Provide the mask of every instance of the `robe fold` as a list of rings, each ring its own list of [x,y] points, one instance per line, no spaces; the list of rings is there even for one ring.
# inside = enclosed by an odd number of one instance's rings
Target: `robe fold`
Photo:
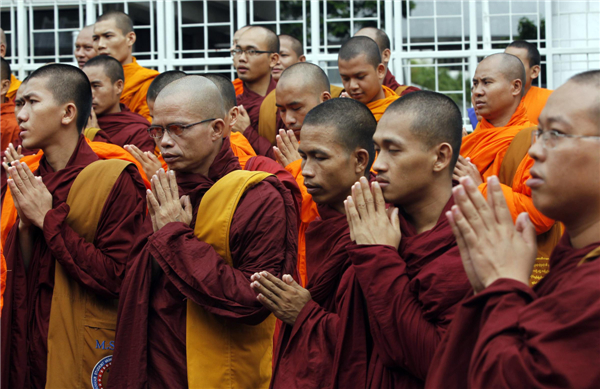
[[[548,89],[531,86],[528,92],[523,98],[523,103],[527,110],[528,116],[530,122],[536,125],[538,124],[538,119],[549,97],[553,91]]]
[[[65,222],[70,209],[66,202],[70,188],[78,174],[89,164],[99,159],[81,135],[75,151],[64,169],[54,172],[44,157],[40,160],[39,167],[33,174],[41,177],[53,196],[53,209],[48,212],[44,220],[43,230],[34,229],[31,262],[27,271],[24,267],[19,241],[18,219],[10,231],[4,246],[8,272],[7,286],[1,322],[2,389],[15,388],[45,388],[48,347],[47,339],[54,283],[55,260],[61,264],[69,276],[93,293],[110,298],[118,297],[131,247],[145,217],[145,187],[136,168],[132,166],[127,167],[118,179],[111,191],[101,215],[94,243],[88,243]]]
[[[193,233],[199,204],[203,196],[217,180],[240,167],[226,139],[209,172],[208,177],[198,174],[178,173],[177,178],[180,195],[189,195],[194,208],[191,226],[178,222],[170,223],[153,234],[150,217],[146,219],[145,230],[133,249],[131,266],[124,281],[120,300],[115,352],[108,384],[108,388],[187,388],[186,341],[186,300],[190,299],[212,314],[246,324],[259,324],[271,313],[257,301],[256,295],[250,287],[250,278],[256,271],[267,270],[277,277],[295,272],[295,255],[296,249],[296,228],[288,230],[285,222],[296,217],[292,197],[276,177],[269,177],[244,194],[234,213],[230,229],[230,245],[234,266],[229,266],[210,245],[197,239]],[[153,257],[162,270],[156,272],[156,278],[151,277]]]
[[[383,81],[383,86],[385,86],[396,92],[399,96],[403,96],[407,94],[413,92],[421,90],[417,87],[404,85],[398,83],[395,77],[388,68],[385,77]]]
[[[98,125],[109,138],[109,142],[122,147],[127,144],[133,144],[143,151],[149,151],[153,152],[155,148],[155,142],[149,135],[147,131],[150,124],[144,117],[131,111],[127,106],[121,103],[120,106],[121,112],[104,115],[98,118]],[[101,141],[102,135],[94,137],[94,141]]]
[[[241,168],[244,169],[246,164],[249,159],[256,156],[256,153],[248,141],[242,133],[231,132],[230,137],[229,135],[230,146],[233,153],[238,158]]]
[[[233,80],[232,83],[234,85],[236,96],[242,95],[244,91],[243,82],[241,79],[237,78]]]
[[[146,120],[151,121],[149,109],[146,100],[147,91],[153,79],[160,73],[155,70],[144,68],[138,64],[135,57],[133,57],[133,62],[122,66],[125,77],[124,88],[121,97],[120,102],[126,105],[131,111],[143,116]]]
[[[400,97],[391,89],[386,86],[382,86],[385,94],[384,98],[370,102],[367,106],[371,111],[375,117],[378,122],[384,113],[388,106]]]
[[[470,157],[472,163],[476,165],[484,181],[479,187],[480,192],[487,194],[487,178],[493,175],[499,176],[504,157],[511,143],[518,132],[533,125],[527,117],[527,111],[522,101],[505,127],[495,127],[484,118],[479,123],[474,131],[463,139],[460,154],[465,158]],[[514,178],[512,187],[501,185],[514,221],[521,212],[527,212],[536,228],[537,235],[546,232],[554,225],[554,221],[545,216],[534,207],[530,188],[525,185],[526,181],[531,177],[529,171],[534,162],[527,154],[519,167],[518,174]]]
[[[457,305],[468,292],[470,288],[455,239],[445,214],[455,202],[450,198],[437,223],[431,230],[418,234],[401,213],[400,218],[402,237],[398,251],[392,246],[376,245],[348,245],[348,252],[366,301],[369,322],[374,345],[368,372],[368,388],[422,388],[436,349],[454,316]]]
[[[250,120],[250,124],[244,131],[244,135],[250,143],[257,154],[269,157],[270,158],[275,159],[271,143],[265,138],[260,136],[258,131],[260,111],[261,105],[266,96],[276,88],[276,82],[272,77],[266,93],[264,97],[252,91],[245,86],[242,94],[237,96],[237,100],[238,106],[243,105],[249,116]]]
[[[15,99],[16,93],[20,86],[22,82],[16,78],[15,74],[11,74],[11,83],[8,91],[6,95],[6,98],[12,101],[16,100]]]
[[[312,298],[300,312],[293,326],[283,324],[274,354],[275,362],[271,388],[277,389],[310,388],[365,388],[371,343],[363,298],[346,250],[347,246],[352,244],[346,216],[327,206],[319,206],[320,217],[313,221],[306,232],[307,250],[307,267],[309,274],[309,282],[307,286]]]
[[[13,101],[7,99],[7,102],[0,104],[0,123],[1,151],[4,152],[10,143],[13,143],[20,138],[19,137],[20,130],[15,114],[15,105]]]
[[[520,282],[509,279],[499,279],[476,295],[470,294],[461,302],[447,334],[435,355],[427,380],[427,388],[490,388],[509,389],[595,388],[600,387],[600,371],[597,364],[600,359],[600,262],[592,252],[600,246],[600,241],[581,249],[573,248],[567,231],[555,248],[550,259],[550,272],[532,288]],[[592,254],[587,261],[582,261],[588,254]]]

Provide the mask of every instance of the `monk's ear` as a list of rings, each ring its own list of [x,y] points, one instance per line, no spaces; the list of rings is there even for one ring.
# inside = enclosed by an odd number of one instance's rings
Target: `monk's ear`
[[[385,49],[382,53],[382,61],[384,64],[389,63],[391,56],[391,50],[389,49]]]
[[[298,62],[306,62],[306,57],[305,55],[301,55],[298,60],[300,61]]]
[[[5,80],[2,80],[1,84],[1,88],[0,95],[4,97],[10,88],[11,80],[9,79]]]
[[[126,37],[126,41],[128,46],[131,47],[135,44],[137,37],[135,33],[136,32],[130,31],[132,32],[127,33],[125,37]]]
[[[324,91],[323,91],[320,96],[320,101],[321,103],[328,100],[332,98],[330,92]]]
[[[230,122],[229,125],[231,129],[237,121],[237,120],[239,113],[239,108],[236,106],[234,106],[229,112],[228,114],[230,118]]]
[[[6,45],[4,44],[0,44],[0,55],[3,59],[5,57],[6,51]]]
[[[120,96],[122,94],[124,86],[124,81],[120,79],[115,82],[114,87],[117,91],[117,94]]]
[[[69,126],[71,124],[76,122],[78,112],[76,107],[74,103],[72,102],[68,102],[64,107],[64,109],[63,114],[61,120],[61,124],[65,126]]]
[[[539,77],[541,70],[541,69],[540,65],[536,65],[530,68],[530,76],[532,80],[536,79]]]
[[[519,79],[515,79],[512,83],[512,90],[513,88],[512,94],[513,96],[517,96],[521,97],[524,86],[521,80]]]
[[[219,139],[222,139],[224,134],[226,133],[225,124],[223,120],[221,119],[216,119],[215,121],[214,119],[212,126],[213,132],[211,135],[212,140],[215,141]]]
[[[275,67],[276,66],[278,62],[280,57],[278,53],[272,53],[270,57],[270,63],[269,65],[271,69]]]
[[[355,174],[360,175],[364,175],[367,169],[368,164],[369,160],[369,155],[368,151],[362,148],[357,148],[354,153],[354,157],[356,162],[355,167]]]
[[[437,173],[442,171],[446,169],[450,164],[452,159],[453,153],[452,146],[448,143],[442,143],[435,147],[435,158],[433,166],[433,171]]]
[[[386,70],[385,65],[382,63],[380,63],[377,67],[376,69],[378,77],[379,80],[383,80],[385,78]]]

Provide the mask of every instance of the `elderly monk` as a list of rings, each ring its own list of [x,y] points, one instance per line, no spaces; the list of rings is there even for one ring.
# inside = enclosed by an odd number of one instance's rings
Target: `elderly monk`
[[[365,36],[360,36],[352,38],[342,45],[338,57],[338,66],[344,87],[348,97],[355,99],[367,105],[377,120],[381,118],[387,107],[400,97],[393,90],[382,84],[386,71],[385,65],[382,62],[381,54],[377,45],[372,39]]]
[[[454,204],[452,196],[452,171],[459,154],[462,134],[462,121],[460,111],[454,102],[445,95],[433,92],[418,91],[407,95],[389,107],[379,123],[374,138],[378,155],[373,167],[377,174],[376,181],[370,185],[365,178],[354,185],[352,195],[346,202],[346,211],[352,240],[357,243],[346,248],[361,288],[364,292],[373,344],[369,368],[367,388],[422,388],[435,351],[454,315],[456,306],[469,290],[469,282],[463,270],[458,248],[445,214]],[[386,211],[386,203],[394,204]]]
[[[525,183],[531,177],[529,170],[535,161],[525,154],[531,143],[531,130],[533,125],[528,119],[522,99],[526,77],[522,62],[513,55],[501,53],[489,56],[479,63],[473,79],[473,98],[477,112],[482,118],[474,132],[464,138],[460,157],[455,170],[454,178],[457,182],[461,177],[470,176],[485,196],[487,192],[487,184],[483,181],[493,175],[498,176],[514,221],[521,212],[527,212],[536,229],[539,239],[538,263],[531,282],[537,282],[547,271],[548,259],[553,247],[557,244],[561,234],[560,226],[536,209],[531,198],[531,190]],[[525,127],[530,129],[521,132]]]
[[[279,60],[270,73],[275,81],[278,81],[283,71],[292,65],[299,62],[306,62],[306,60],[302,43],[297,39],[289,35],[283,34],[278,35],[280,48],[279,51]]]
[[[402,85],[398,83],[389,69],[389,63],[391,56],[391,44],[388,36],[383,29],[372,27],[364,27],[357,32],[354,36],[365,36],[374,40],[377,44],[379,48],[382,60],[386,70],[385,78],[383,80],[381,84],[395,91],[398,95],[403,96],[408,93],[420,90],[420,89],[412,86]]]
[[[10,100],[14,100],[16,93],[21,83],[12,73],[11,76],[11,82],[10,87],[5,97]],[[5,57],[7,49],[7,41],[6,36],[4,30],[0,27],[0,57],[3,58]]]
[[[227,138],[223,138],[226,111],[218,88],[209,80],[195,75],[169,83],[159,94],[155,102],[153,124],[149,131],[155,137],[170,171],[161,171],[152,178],[153,191],[148,193],[150,218],[146,221],[144,233],[133,250],[134,261],[128,271],[120,301],[115,353],[108,388],[207,388],[220,387],[225,380],[239,388],[266,388],[270,380],[274,318],[257,300],[249,284],[251,274],[266,269],[279,277],[295,270],[297,243],[296,215],[291,194],[276,177],[268,174],[242,171]]]
[[[133,29],[133,23],[130,17],[125,13],[118,11],[109,11],[99,17],[94,25],[94,31],[93,35],[94,47],[99,55],[108,55],[116,59],[122,64],[125,77],[124,89],[120,101],[127,106],[132,111],[141,115],[148,120],[151,120],[148,107],[146,101],[146,93],[153,79],[159,74],[157,71],[145,68],[139,65],[136,60],[132,55],[133,46],[136,40],[136,35]]]
[[[0,110],[1,150],[3,151],[7,149],[10,143],[18,139],[19,135],[19,126],[16,119],[15,112],[15,103],[6,97],[6,96],[10,88],[12,72],[11,71],[10,64],[4,58],[0,58],[1,63],[0,70],[1,75],[0,104]]]
[[[129,110],[127,106],[119,102],[123,90],[124,80],[123,68],[117,59],[107,56],[98,56],[87,62],[83,69],[91,84],[93,100],[92,107],[98,122],[94,123],[88,122],[88,126],[83,133],[88,139],[100,141],[104,138],[110,143],[122,146],[132,144],[144,151],[153,151],[155,147],[154,140],[148,135],[147,128],[151,125],[144,117]]]
[[[94,47],[93,34],[94,29],[94,25],[90,25],[83,28],[79,33],[75,42],[75,50],[74,55],[77,62],[79,68],[83,68],[87,61],[99,55]]]
[[[552,254],[549,274],[532,288],[528,284],[536,253],[535,229],[526,214],[521,214],[514,225],[497,178],[493,176],[488,179],[490,190],[487,203],[471,179],[464,177],[454,191],[456,205],[447,215],[457,239],[465,269],[474,290],[460,305],[455,319],[435,356],[427,380],[427,388],[509,388],[513,389],[594,388],[600,386],[600,372],[597,367],[600,354],[598,331],[600,324],[600,202],[600,91],[600,71],[595,70],[576,75],[551,94],[540,117],[536,140],[528,153],[536,161],[531,170],[532,178],[528,181],[536,207],[549,217],[564,222],[566,232]]]
[[[333,99],[316,106],[306,117],[300,151],[302,158],[302,172],[307,186],[319,208],[320,217],[311,222],[306,233],[309,282],[305,290],[288,275],[279,280],[266,272],[255,273],[252,285],[260,301],[285,323],[280,333],[271,388],[278,388],[361,388],[365,388],[368,359],[370,348],[369,331],[366,325],[366,307],[346,249],[351,243],[343,202],[351,192],[352,185],[361,177],[368,177],[375,153],[372,139],[377,123],[366,106],[351,99]]]
[[[234,69],[237,69],[238,59],[240,57],[236,57],[235,53],[233,52],[236,48],[237,43],[241,34],[252,26],[244,26],[239,29],[234,33],[230,50],[232,53],[232,58]],[[244,92],[243,81],[239,78],[237,78],[232,81],[235,89],[236,95],[240,95]]]
[[[540,53],[535,45],[526,41],[518,40],[513,42],[505,49],[505,53],[517,56],[522,62],[525,68],[526,74],[526,80],[523,100],[530,122],[538,125],[538,118],[546,103],[546,102],[552,91],[541,87],[532,86],[532,82],[539,77],[541,71],[540,62]]]
[[[116,315],[115,299],[119,293],[131,247],[145,216],[144,184],[136,168],[123,161],[100,161],[81,133],[90,114],[92,103],[91,87],[85,74],[76,67],[62,64],[52,64],[41,67],[29,76],[23,92],[23,105],[17,116],[22,130],[23,146],[28,149],[41,148],[43,152],[38,169],[32,172],[25,163],[17,161],[4,165],[10,176],[8,183],[18,216],[3,246],[9,273],[2,318],[2,388],[81,387],[89,383],[95,366],[106,361],[112,351],[96,347],[96,340],[108,346],[114,328]],[[7,206],[5,198],[3,213]]]

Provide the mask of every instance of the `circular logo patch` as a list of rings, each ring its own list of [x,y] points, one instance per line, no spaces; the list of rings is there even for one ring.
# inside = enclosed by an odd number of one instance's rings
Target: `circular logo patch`
[[[102,389],[105,387],[104,384],[112,363],[112,355],[103,358],[96,364],[92,372],[91,379],[92,389]]]

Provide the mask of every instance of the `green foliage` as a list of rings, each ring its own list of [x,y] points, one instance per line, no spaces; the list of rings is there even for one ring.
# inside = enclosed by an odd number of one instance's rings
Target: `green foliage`
[[[520,40],[537,40],[538,38],[537,27],[534,22],[526,17],[522,17],[519,21],[518,30],[519,35],[518,38]],[[545,39],[545,19],[541,19],[540,26],[540,39]]]
[[[470,90],[470,81],[467,79],[463,80],[463,73],[459,72],[457,77],[452,76],[448,68],[444,67],[438,67],[438,86],[439,92],[444,93],[447,91],[463,91],[463,82],[465,90]],[[411,67],[411,81],[413,85],[417,85],[423,89],[435,91],[436,90],[435,83],[435,67],[431,66],[424,67]],[[458,106],[462,108],[462,94],[448,94],[449,97],[453,99]],[[411,64],[423,64],[420,62],[415,60],[411,60]]]

